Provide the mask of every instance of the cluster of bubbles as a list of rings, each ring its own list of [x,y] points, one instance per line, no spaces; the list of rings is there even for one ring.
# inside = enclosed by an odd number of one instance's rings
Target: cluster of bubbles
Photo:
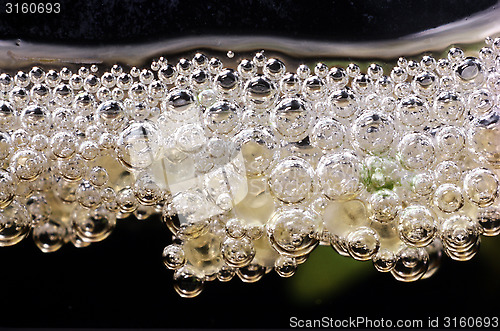
[[[53,252],[69,241],[78,248],[107,238],[118,220],[132,215],[142,220],[159,213],[173,235],[173,242],[163,250],[163,263],[174,272],[174,287],[181,296],[192,297],[200,293],[206,280],[230,281],[235,275],[245,282],[254,282],[273,269],[281,276],[289,278],[317,245],[331,245],[338,253],[362,261],[371,260],[378,271],[391,273],[397,280],[410,281],[430,277],[438,268],[443,252],[454,260],[467,261],[478,251],[481,235],[492,236],[500,234],[500,38],[490,39],[475,57],[467,57],[459,47],[450,49],[446,58],[423,57],[418,61],[400,58],[389,73],[379,64],[370,64],[364,74],[355,63],[342,68],[319,63],[312,69],[304,64],[289,72],[283,62],[258,51],[252,59],[241,59],[235,69],[225,68],[221,60],[200,54],[170,64],[164,57],[153,62],[150,69],[113,67],[99,76],[97,66],[45,71],[37,66],[26,72],[0,74],[0,246],[14,245],[30,234],[42,252]]]

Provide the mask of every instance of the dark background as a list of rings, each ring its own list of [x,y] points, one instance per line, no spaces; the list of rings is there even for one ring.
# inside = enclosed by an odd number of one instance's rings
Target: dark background
[[[358,262],[340,256],[328,247],[319,247],[291,279],[281,279],[273,272],[255,284],[244,284],[236,278],[229,283],[209,282],[199,297],[192,299],[181,299],[172,288],[172,272],[162,267],[161,252],[170,241],[170,233],[157,217],[148,221],[127,220],[120,222],[112,235],[105,241],[79,250],[69,245],[54,253],[42,254],[29,237],[14,247],[0,248],[0,327],[165,327],[188,328],[212,327],[223,328],[286,328],[291,316],[310,319],[327,316],[339,319],[360,316],[375,318],[413,318],[426,320],[435,316],[497,316],[500,291],[500,238],[486,238],[478,255],[472,261],[461,263],[444,259],[442,269],[431,279],[408,284],[395,281],[390,275],[375,272],[369,262]],[[432,1],[396,0],[336,1],[164,1],[87,1],[61,1],[62,13],[38,15],[4,14],[4,1],[0,1],[0,39],[17,39],[63,43],[98,44],[150,41],[195,34],[271,34],[294,37],[334,40],[365,40],[394,38],[450,22],[486,8],[497,2],[493,0]]]
[[[163,267],[161,255],[164,246],[169,243],[169,233],[159,218],[146,221],[128,220],[121,221],[111,236],[102,242],[80,250],[68,244],[55,253],[42,254],[29,237],[16,246],[0,249],[1,270],[0,277],[0,325],[4,327],[76,327],[235,328],[287,328],[291,316],[310,319],[326,316],[338,319],[362,316],[373,318],[406,318],[426,320],[430,317],[459,316],[498,316],[498,300],[500,293],[500,237],[484,238],[480,253],[470,262],[455,262],[445,257],[441,270],[431,278],[411,283],[396,282],[390,275],[376,272],[370,262],[360,262],[340,256],[329,247],[318,247],[306,263],[300,266],[295,276],[288,279],[279,278],[273,271],[256,284],[243,284],[237,277],[228,283],[211,282],[205,283],[205,289],[198,297],[191,299],[180,298],[172,287],[172,272]]]
[[[2,39],[16,39],[65,43],[105,44],[114,43],[129,43],[135,41],[152,41],[188,35],[204,35],[209,34],[232,35],[236,34],[251,35],[273,35],[314,39],[337,40],[369,40],[390,39],[421,31],[460,19],[494,5],[498,0],[332,0],[328,1],[292,0],[153,0],[149,1],[141,0],[55,0],[51,2],[61,2],[61,14],[5,14],[5,3],[24,2],[15,0],[0,0],[0,35]]]

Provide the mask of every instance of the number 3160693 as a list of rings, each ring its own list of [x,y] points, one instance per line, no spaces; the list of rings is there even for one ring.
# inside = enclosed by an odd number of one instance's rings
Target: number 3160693
[[[6,3],[5,8],[5,12],[8,14],[52,14],[52,13],[56,14],[60,13],[61,9],[60,3]]]

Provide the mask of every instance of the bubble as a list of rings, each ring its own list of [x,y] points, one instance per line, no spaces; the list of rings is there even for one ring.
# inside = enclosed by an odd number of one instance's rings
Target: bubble
[[[126,187],[117,192],[117,194],[116,201],[121,212],[124,213],[130,213],[136,210],[139,204],[136,198],[133,190],[129,187]]]
[[[86,92],[87,91],[89,93],[96,93],[100,87],[101,86],[101,82],[99,78],[95,75],[91,74],[85,78],[83,86]]]
[[[37,66],[33,67],[32,68],[29,73],[29,77],[31,81],[33,84],[37,84],[42,83],[45,79],[45,74],[44,70],[39,67],[35,67]]]
[[[182,122],[190,119],[197,115],[198,109],[194,101],[194,95],[189,90],[181,89],[176,89],[167,94],[166,99],[162,102],[161,107],[162,111],[171,119],[174,121]]]
[[[139,79],[142,84],[143,84],[147,85],[152,83],[154,79],[154,75],[152,71],[150,70],[144,69],[140,72]],[[159,70],[159,67],[157,70],[153,70],[155,71]]]
[[[482,234],[485,236],[495,236],[500,234],[500,209],[497,203],[496,205],[490,206],[483,208],[479,209],[478,214],[478,221],[482,229]]]
[[[235,97],[239,94],[240,90],[240,78],[234,70],[230,69],[222,69],[217,75],[214,80],[216,90],[222,97],[226,98],[231,99]]]
[[[408,76],[407,72],[404,68],[400,67],[394,67],[392,70],[390,75],[392,79],[395,83],[401,83],[406,81]]]
[[[239,133],[234,140],[235,144],[242,155],[245,163],[245,169],[248,176],[257,176],[263,174],[268,168],[273,158],[275,145],[276,144],[274,136],[270,132],[265,129],[257,128],[250,128]]]
[[[24,88],[20,87],[14,87],[9,93],[9,101],[12,106],[18,108],[16,109],[21,109],[27,106],[30,99],[30,96],[28,92]],[[15,117],[6,117],[8,118],[3,118],[3,120],[7,120],[10,118],[15,121]],[[2,108],[0,108],[0,110],[5,111],[8,109]]]
[[[264,234],[264,226],[260,224],[248,224],[245,228],[245,236],[252,240],[259,240]]]
[[[271,107],[274,105],[277,97],[277,89],[274,83],[266,78],[261,76],[257,76],[247,81],[244,88],[245,94],[245,98],[248,104],[260,109]]]
[[[234,218],[229,220],[226,223],[226,231],[229,236],[233,238],[238,239],[244,236],[245,234],[245,229],[242,220]]]
[[[329,71],[329,67],[326,64],[319,62],[315,65],[314,70],[315,75],[316,75],[321,78],[325,78]]]
[[[434,191],[435,187],[435,179],[432,172],[426,171],[427,172],[420,173],[415,175],[411,183],[412,185],[412,191],[418,195],[424,197],[430,195]]]
[[[425,249],[421,248],[405,247],[400,250],[397,254],[397,258],[396,263],[394,267],[391,271],[391,273],[396,280],[406,282],[416,281],[422,277],[428,269],[429,257]]]
[[[16,121],[16,112],[14,108],[9,102],[4,101],[0,101],[0,128],[7,129],[9,129],[13,127],[13,125]]]
[[[465,215],[457,214],[445,219],[441,226],[441,237],[447,253],[449,254],[451,258],[459,260],[467,260],[471,258],[475,252],[470,250],[475,248],[479,240],[480,228],[478,222]],[[467,253],[461,256],[461,253]]]
[[[5,209],[12,201],[15,195],[16,190],[15,183],[14,179],[9,172],[2,169],[0,169],[0,208]]]
[[[315,101],[320,99],[324,97],[324,93],[326,92],[326,88],[325,84],[323,80],[317,76],[310,76],[303,81],[302,85],[302,89],[303,97],[310,101]]]
[[[266,271],[265,267],[255,263],[252,263],[244,267],[237,269],[236,273],[241,280],[246,283],[253,283],[258,281],[262,278]]]
[[[31,218],[25,207],[15,200],[0,209],[0,247],[15,245],[27,236],[31,227],[30,224]]]
[[[462,122],[464,118],[465,114],[465,107],[461,97],[457,92],[446,91],[439,94],[436,98],[434,105],[434,110],[438,119],[445,124],[454,124]]]
[[[303,80],[309,77],[311,72],[310,68],[306,65],[304,64],[302,64],[298,66],[296,72],[297,75],[300,80]]]
[[[416,94],[420,96],[427,97],[434,95],[438,91],[439,87],[439,81],[437,76],[431,72],[427,71],[423,71],[423,72],[415,76],[412,82],[412,86],[413,90]]]
[[[380,247],[380,243],[378,235],[373,229],[366,227],[362,227],[350,233],[347,238],[347,246],[349,254],[356,260],[365,261],[371,259],[374,254],[376,254]]]
[[[173,65],[169,64],[165,64],[160,68],[158,72],[158,76],[161,81],[166,84],[170,84],[174,83],[176,79],[178,74],[177,70]]]
[[[185,192],[179,192],[173,195],[172,203],[175,213],[179,215],[179,227],[176,231],[178,236],[182,238],[195,238],[205,233],[208,229],[208,222],[206,219],[207,214],[206,205],[206,199],[202,196],[200,192],[192,191],[187,191]],[[174,216],[174,213],[170,214]]]
[[[406,168],[415,170],[428,168],[435,161],[435,148],[430,138],[424,134],[418,133],[410,133],[403,137],[398,146],[398,155],[401,162]]]
[[[85,167],[87,166],[85,160],[79,155],[75,155],[68,159],[59,159],[56,164],[56,168],[59,174],[60,174],[66,179],[71,181],[75,181],[80,180],[85,173],[87,168]]]
[[[99,146],[93,141],[92,141],[86,140],[88,141],[84,141],[79,145],[78,152],[84,160],[90,161],[94,160],[98,155],[99,157],[100,150]]]
[[[357,64],[353,63],[351,63],[347,66],[346,71],[349,76],[349,77],[353,78],[359,75],[360,73],[360,68]]]
[[[446,246],[445,251],[450,258],[457,261],[468,261],[474,257],[479,250],[480,242],[481,237],[477,237],[476,241],[471,244],[470,246],[465,249],[461,250],[456,250],[450,249]]]
[[[40,250],[45,253],[55,252],[64,245],[66,238],[68,234],[66,224],[60,220],[54,218],[38,223],[33,229],[33,239],[35,243]]]
[[[431,71],[435,69],[436,69],[436,61],[432,56],[426,55],[424,56],[423,56],[420,62],[420,66],[425,70],[427,70]]]
[[[355,113],[358,108],[358,105],[355,94],[349,89],[345,88],[345,89],[334,91],[329,97],[329,104],[334,115],[343,118],[347,118],[351,117]]]
[[[187,124],[181,127],[180,127],[174,132],[174,136],[176,147],[181,151],[187,153],[195,153],[201,150],[202,147],[206,144],[207,138],[203,129],[200,125],[196,124]]]
[[[453,184],[443,184],[438,187],[434,195],[434,204],[442,211],[447,213],[451,213],[457,211],[464,206],[464,199],[460,188]]]
[[[497,143],[500,141],[500,112],[494,110],[484,116],[475,120],[471,123],[471,127],[468,133],[468,136],[472,150],[480,156],[486,161],[496,167],[500,164],[500,144]]]
[[[310,197],[314,189],[313,182],[315,176],[314,171],[310,164],[303,159],[296,157],[290,157],[283,160],[274,167],[269,176],[268,182],[272,193],[276,198],[285,203],[298,203]]]
[[[410,76],[414,76],[418,75],[421,71],[421,68],[419,63],[413,60],[411,60],[407,62],[407,64],[406,68],[405,68]]]
[[[13,87],[15,82],[14,83],[14,79],[10,75],[6,73],[2,73],[1,75],[0,73],[0,89],[2,92],[6,92],[10,91]]]
[[[338,254],[342,256],[349,257],[350,255],[347,248],[347,243],[345,238],[336,236],[333,236],[332,240],[330,242],[331,246]]]
[[[342,68],[332,67],[329,72],[326,78],[327,83],[330,88],[330,89],[335,90],[343,89],[347,84],[349,80],[349,76],[348,76],[346,71]]]
[[[234,268],[231,267],[227,265],[224,265],[219,271],[217,275],[217,279],[222,282],[227,282],[231,280],[232,280],[236,273]]]
[[[480,207],[486,207],[492,204],[499,195],[499,181],[496,175],[491,171],[485,168],[476,168],[467,173],[464,179],[464,191],[470,201]]]
[[[211,74],[217,74],[222,68],[222,61],[216,58],[211,58],[208,64],[208,68]]]
[[[356,76],[351,83],[351,86],[354,91],[358,94],[364,96],[369,94],[373,91],[373,87],[374,88],[372,79],[367,75],[363,74]]]
[[[222,248],[222,253],[225,260],[228,265],[234,267],[238,268],[246,266],[251,262],[255,255],[255,250],[250,240],[246,238],[235,239],[233,238],[229,238],[224,241]]]
[[[486,83],[487,87],[493,92],[498,94],[499,91],[500,93],[500,74],[496,72],[494,72],[489,75],[487,80]]]
[[[151,206],[156,204],[161,198],[162,193],[160,188],[155,181],[153,177],[148,174],[143,174],[138,176],[137,177],[134,186],[134,192],[136,196],[140,203],[147,206]]]
[[[23,129],[19,129],[14,131],[11,133],[11,143],[12,147],[16,148],[20,148],[25,147],[29,144],[29,139],[30,137],[27,131]]]
[[[371,196],[369,201],[373,215],[374,220],[381,222],[389,222],[393,220],[401,209],[401,201],[397,194],[393,191],[385,189],[383,189],[376,192]]]
[[[174,274],[174,288],[177,293],[182,297],[187,298],[192,298],[198,295],[202,292],[204,284],[204,275],[197,271],[191,266],[186,265],[176,270]]]
[[[118,159],[123,165],[129,169],[138,169],[145,168],[151,165],[156,158],[160,148],[158,140],[158,131],[155,125],[147,121],[132,123],[121,132],[118,139],[116,148]]]
[[[437,132],[436,137],[437,146],[440,152],[444,155],[448,157],[453,157],[458,155],[464,149],[465,145],[466,137],[463,129],[455,126],[444,126]]]
[[[378,94],[383,95],[388,95],[393,92],[394,86],[394,84],[392,80],[387,76],[382,76],[382,77],[378,79],[375,83],[375,87]]]
[[[345,127],[339,122],[333,119],[323,118],[319,119],[313,128],[310,135],[311,145],[322,149],[323,150],[333,150],[341,147],[344,142],[345,136]]]
[[[486,89],[479,89],[481,90],[476,90],[472,92],[469,96],[467,100],[467,105],[473,115],[478,116],[485,114],[490,111],[494,104],[494,97],[490,91]]]
[[[105,125],[108,129],[113,130],[117,129],[124,123],[125,119],[125,110],[123,105],[120,101],[111,100],[101,103],[97,109],[97,113],[96,114],[99,122]]]
[[[287,96],[291,96],[300,92],[300,81],[298,75],[293,73],[287,73],[281,78],[280,83],[280,88],[281,92]]]
[[[404,98],[402,98],[397,107],[397,116],[400,122],[405,125],[409,127],[419,127],[425,124],[429,119],[430,112],[427,104],[421,98],[411,95]]]
[[[280,209],[274,213],[266,226],[269,239],[273,248],[283,255],[293,257],[302,256],[309,253],[317,246],[318,241],[312,237],[318,226],[317,215],[310,211],[297,208]]]
[[[385,114],[377,112],[366,112],[355,120],[352,129],[352,135],[354,139],[354,145],[362,151],[369,154],[383,154],[389,150],[393,143],[395,135],[395,129],[394,124],[391,118]]]
[[[85,78],[89,76],[90,75],[90,71],[88,67],[83,66],[79,68],[78,73],[81,77]]]
[[[54,175],[53,182],[53,189],[56,196],[64,202],[71,203],[76,201],[76,191],[78,186],[78,182],[68,180],[62,176]]]
[[[22,112],[20,117],[21,123],[24,129],[34,132],[45,132],[50,126],[50,114],[46,107],[37,105],[31,105],[25,108],[24,108]]]
[[[320,184],[324,195],[330,199],[351,199],[358,195],[362,187],[360,173],[361,175],[360,161],[355,155],[349,152],[343,152],[345,153],[328,154],[322,157],[318,163],[317,172],[320,179]]]
[[[184,251],[181,245],[176,244],[172,244],[165,247],[163,251],[162,258],[163,256],[163,261],[166,267],[173,270],[178,269],[185,265],[186,260]]]
[[[267,60],[263,68],[263,72],[266,77],[272,80],[279,80],[285,72],[286,70],[285,65],[281,60],[273,58]]]
[[[478,86],[484,82],[485,76],[485,71],[482,63],[476,58],[472,57],[469,57],[457,64],[454,70],[455,79],[460,85],[463,89],[468,90]]]
[[[207,89],[202,91],[198,94],[198,99],[201,106],[206,107],[204,108],[209,107],[214,104],[217,100],[217,96],[215,91],[211,89]]]
[[[73,74],[70,79],[69,82],[69,84],[74,91],[77,91],[82,89],[83,85],[83,79],[80,75],[76,74]]]
[[[96,209],[90,210],[82,208],[76,208],[71,217],[71,222],[73,229],[84,242],[98,242],[103,240],[110,235],[116,224],[116,218],[114,214],[109,212],[106,208],[102,206]]]
[[[374,266],[378,272],[387,272],[391,271],[394,267],[396,263],[396,255],[391,251],[387,249],[383,248],[381,248],[372,258]]]
[[[403,82],[395,85],[394,90],[394,95],[398,98],[403,98],[408,96],[412,94],[411,84],[407,82]]]
[[[233,103],[226,101],[219,101],[210,106],[203,114],[204,118],[204,123],[207,128],[213,132],[219,134],[223,135],[228,134],[236,130],[239,125],[241,115],[241,111],[237,105]]]
[[[12,151],[12,147],[10,135],[8,133],[0,131],[0,160],[7,160],[8,156],[10,155]]]
[[[281,256],[275,261],[275,265],[274,267],[277,274],[282,277],[287,278],[293,276],[297,268],[297,263],[295,259],[290,257]]]
[[[295,98],[286,98],[279,103],[272,111],[270,116],[271,126],[275,133],[287,140],[287,141],[292,142],[300,141],[307,137],[309,133],[311,118],[311,112],[308,106],[301,99]]]
[[[76,192],[76,196],[79,203],[83,206],[87,208],[94,208],[101,203],[101,194],[99,190],[93,185],[89,181],[84,181],[80,183]]]
[[[435,216],[426,206],[414,205],[413,206],[409,206],[403,210],[399,219],[398,230],[401,239],[410,246],[417,247],[423,247],[429,245],[433,240],[437,230],[437,226]]]
[[[187,59],[183,58],[180,58],[176,66],[177,70],[178,71],[180,75],[188,76],[192,71],[193,69],[193,65],[191,61]]]
[[[22,149],[15,153],[12,157],[10,162],[11,172],[15,174],[19,179],[29,181],[35,180],[47,167],[47,161],[43,153],[28,149]]]
[[[447,183],[456,184],[460,180],[462,175],[460,169],[456,163],[452,161],[443,161],[436,166],[435,171],[435,176],[438,183],[442,184]]]
[[[183,248],[186,258],[186,262],[194,267],[206,276],[215,275],[220,269],[224,263],[221,250],[222,242],[221,233],[217,231],[213,232],[209,231],[196,238],[190,238],[184,241]],[[237,252],[236,256],[243,253],[241,252]],[[213,230],[213,223],[211,230]]]
[[[444,58],[442,58],[438,60],[436,64],[436,69],[437,73],[441,76],[448,76],[451,72],[451,65],[449,60]]]

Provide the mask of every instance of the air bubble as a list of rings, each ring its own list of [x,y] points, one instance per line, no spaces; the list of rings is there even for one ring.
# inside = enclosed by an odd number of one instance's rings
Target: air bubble
[[[290,157],[283,160],[274,167],[269,176],[268,182],[270,187],[271,193],[279,200],[285,203],[298,203],[303,201],[312,195],[314,188],[313,184],[315,177],[314,171],[310,164],[303,159],[296,157]]]
[[[35,243],[40,250],[45,253],[55,252],[64,245],[66,238],[68,234],[66,226],[61,220],[54,219],[50,219],[43,222],[38,223],[33,229],[33,239]]]
[[[391,271],[391,273],[397,281],[409,282],[414,281],[420,279],[424,275],[427,270],[429,261],[429,257],[427,252],[422,248],[417,248],[407,247],[400,250],[397,254],[397,258],[396,263],[394,267]]]
[[[189,266],[184,266],[176,271],[174,274],[174,288],[178,294],[182,297],[187,298],[191,298],[195,297],[201,293],[203,289],[204,281],[204,276],[200,273],[196,271],[193,267]]]
[[[266,226],[269,239],[272,245],[280,254],[291,257],[303,256],[309,253],[317,246],[318,241],[312,237],[318,227],[317,215],[310,211],[297,208],[287,208],[276,211],[273,215]]]

